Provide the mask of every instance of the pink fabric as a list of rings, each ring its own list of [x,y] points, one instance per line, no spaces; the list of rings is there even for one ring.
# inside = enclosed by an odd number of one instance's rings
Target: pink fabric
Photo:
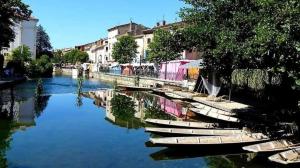
[[[183,117],[182,111],[182,107],[181,105],[174,102],[165,98],[161,97],[160,98],[160,103],[161,109],[167,113],[180,118],[181,117]]]
[[[182,61],[178,60],[177,62],[169,62],[167,65],[167,80],[171,80],[178,81],[184,80],[184,78],[187,72],[186,71],[184,68],[180,68],[180,66],[185,64],[190,62],[188,61]],[[160,73],[159,78],[161,79],[165,79],[165,73],[166,63],[162,63],[160,67]]]

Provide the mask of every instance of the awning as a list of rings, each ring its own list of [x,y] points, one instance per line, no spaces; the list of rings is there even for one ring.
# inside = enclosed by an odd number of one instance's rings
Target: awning
[[[195,60],[191,62],[180,66],[180,68],[188,69],[191,68],[203,68],[203,60],[201,59],[197,60]]]

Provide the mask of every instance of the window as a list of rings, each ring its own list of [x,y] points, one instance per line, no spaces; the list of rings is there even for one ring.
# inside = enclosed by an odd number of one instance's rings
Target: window
[[[106,47],[106,52],[108,52],[108,47]]]
[[[151,38],[148,38],[147,40],[147,44],[151,43]]]

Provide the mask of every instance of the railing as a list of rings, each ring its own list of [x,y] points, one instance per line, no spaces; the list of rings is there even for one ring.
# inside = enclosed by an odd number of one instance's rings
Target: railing
[[[198,75],[186,75],[188,74],[170,72],[165,74],[165,72],[149,71],[133,71],[125,73],[123,72],[122,74],[121,70],[100,70],[100,72],[104,73],[108,73],[117,75],[134,76],[146,77],[151,78],[167,80],[175,81],[179,81],[186,80],[193,81],[197,79]]]

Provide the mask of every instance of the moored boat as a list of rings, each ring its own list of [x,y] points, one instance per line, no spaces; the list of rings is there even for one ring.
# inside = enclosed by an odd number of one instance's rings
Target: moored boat
[[[175,99],[185,100],[188,99],[182,96],[180,96],[176,94],[169,92],[165,92],[165,95],[170,98]]]
[[[219,124],[217,123],[212,123],[196,122],[179,121],[168,120],[154,119],[146,119],[145,122],[153,124],[165,126],[170,127],[178,127],[195,128],[204,128],[202,129],[215,128],[219,126]]]
[[[203,109],[193,108],[189,109],[192,111],[198,114],[199,114],[212,118],[224,121],[237,123],[241,120],[235,117],[225,115],[221,114],[218,113],[217,109],[215,109],[208,107],[204,107]]]
[[[252,134],[241,134],[237,135],[221,136],[203,136],[183,137],[174,137],[154,138],[150,138],[150,143],[151,141],[154,145],[163,146],[199,146],[220,145],[240,145],[251,144],[259,142],[261,142],[269,140],[269,138],[263,134],[261,133],[254,133]]]
[[[276,162],[282,164],[291,164],[300,163],[300,146],[297,147],[297,148],[286,151],[273,155],[268,158],[271,161]]]
[[[297,147],[297,145],[300,145],[300,144],[296,144],[291,141],[287,140],[277,140],[273,141],[257,144],[243,147],[244,150],[252,152],[271,152],[282,151],[292,149]]]
[[[145,131],[148,132],[159,134],[179,135],[191,135],[196,136],[194,135],[205,136],[212,136],[229,135],[235,135],[244,134],[245,132],[246,131],[235,129],[195,129],[177,128],[151,128],[147,127],[146,126]]]
[[[142,87],[134,86],[121,85],[118,85],[118,87],[124,89],[124,90],[137,91],[148,91],[153,89],[149,87],[150,88],[146,87]]]

